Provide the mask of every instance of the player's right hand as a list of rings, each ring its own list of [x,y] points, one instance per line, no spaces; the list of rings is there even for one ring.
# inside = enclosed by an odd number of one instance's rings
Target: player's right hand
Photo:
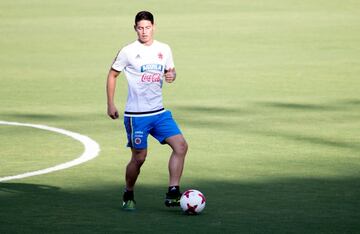
[[[108,105],[108,111],[107,109],[108,115],[109,117],[113,119],[115,119],[119,118],[119,115],[117,110],[115,106],[114,105],[110,105],[109,107]]]

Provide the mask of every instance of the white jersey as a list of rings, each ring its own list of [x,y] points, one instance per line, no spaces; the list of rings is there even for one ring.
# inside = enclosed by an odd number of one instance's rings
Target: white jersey
[[[138,40],[122,48],[115,59],[112,65],[112,69],[119,71],[124,71],[126,77],[128,82],[128,96],[125,111],[125,116],[138,116],[139,114],[148,115],[163,110],[162,95],[162,87],[164,71],[174,67],[174,64],[171,50],[168,45],[154,40],[150,46],[143,45]]]

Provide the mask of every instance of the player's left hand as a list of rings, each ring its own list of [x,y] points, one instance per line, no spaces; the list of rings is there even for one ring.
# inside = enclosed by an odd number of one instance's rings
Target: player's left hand
[[[176,73],[175,68],[171,68],[168,70],[166,70],[165,75],[165,81],[169,83],[171,83],[175,81],[176,77]]]

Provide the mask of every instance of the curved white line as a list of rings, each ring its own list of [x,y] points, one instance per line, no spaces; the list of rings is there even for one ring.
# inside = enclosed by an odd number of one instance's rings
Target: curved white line
[[[51,127],[43,125],[39,125],[26,123],[8,122],[4,121],[0,121],[0,125],[5,125],[22,126],[36,128],[40,129],[54,132],[62,134],[70,137],[81,142],[84,146],[84,150],[83,154],[79,157],[71,161],[64,163],[48,168],[40,170],[34,171],[12,176],[0,177],[0,182],[7,181],[15,179],[19,179],[37,175],[45,174],[60,170],[66,169],[80,164],[90,160],[94,158],[98,155],[100,151],[100,147],[98,143],[86,136],[73,132],[58,128]]]

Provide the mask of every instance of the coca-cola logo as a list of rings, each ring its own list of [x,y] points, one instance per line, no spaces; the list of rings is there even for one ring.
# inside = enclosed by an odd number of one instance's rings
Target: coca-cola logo
[[[161,74],[159,73],[144,73],[141,78],[141,82],[149,82],[147,83],[160,82],[161,80]]]

